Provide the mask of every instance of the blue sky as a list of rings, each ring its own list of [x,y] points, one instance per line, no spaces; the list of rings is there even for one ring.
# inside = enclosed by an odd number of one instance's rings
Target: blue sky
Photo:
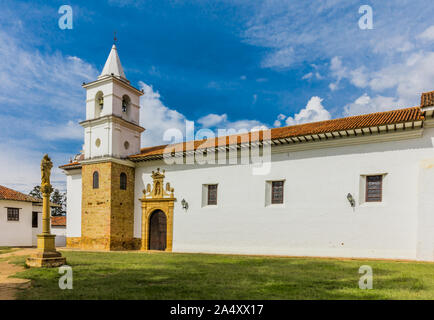
[[[113,31],[117,31],[119,55],[127,77],[133,85],[144,89],[145,93],[141,101],[141,124],[147,129],[142,138],[143,146],[161,144],[164,130],[174,127],[182,129],[185,120],[195,121],[196,127],[247,129],[260,126],[274,127],[418,105],[421,92],[434,90],[434,5],[428,0],[363,1],[341,0],[303,1],[290,0],[246,1],[139,1],[121,0],[99,1],[15,1],[0,1],[0,106],[0,183],[26,192],[39,181],[39,162],[44,152],[49,152],[57,166],[66,162],[80,150],[83,142],[82,128],[77,123],[85,117],[84,91],[80,83],[93,80],[101,71],[113,41]],[[59,7],[65,3],[73,7],[73,30],[62,30],[58,27]],[[359,29],[359,7],[366,4],[373,8],[373,30]],[[57,168],[54,173],[56,187],[64,188],[65,178]]]

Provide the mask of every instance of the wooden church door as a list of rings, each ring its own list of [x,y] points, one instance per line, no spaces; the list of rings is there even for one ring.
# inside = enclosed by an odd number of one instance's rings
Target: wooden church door
[[[167,221],[166,216],[163,211],[159,210],[155,210],[157,211],[153,212],[150,218],[149,228],[149,250],[165,250],[166,248]]]

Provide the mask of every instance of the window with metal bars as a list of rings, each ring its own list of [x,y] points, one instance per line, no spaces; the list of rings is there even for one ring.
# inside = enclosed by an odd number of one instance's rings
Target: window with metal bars
[[[210,205],[217,205],[217,186],[216,184],[214,185],[208,185],[208,199],[207,204]]]
[[[381,175],[374,175],[370,176],[366,176],[366,194],[365,201],[368,202],[381,202],[382,200],[382,184],[383,176]]]
[[[283,204],[284,196],[284,181],[272,181],[271,196],[271,203],[274,204]]]
[[[10,221],[19,221],[19,209],[17,208],[7,208],[7,220]]]

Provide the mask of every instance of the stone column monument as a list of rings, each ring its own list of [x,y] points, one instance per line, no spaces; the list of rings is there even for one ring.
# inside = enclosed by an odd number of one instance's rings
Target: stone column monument
[[[66,259],[62,257],[61,253],[56,251],[55,242],[55,235],[50,234],[50,220],[51,216],[50,207],[50,196],[53,190],[50,181],[51,170],[53,165],[50,159],[46,153],[41,162],[41,190],[43,197],[43,201],[42,234],[37,235],[37,252],[26,259],[26,265],[30,267],[57,267],[66,264]]]

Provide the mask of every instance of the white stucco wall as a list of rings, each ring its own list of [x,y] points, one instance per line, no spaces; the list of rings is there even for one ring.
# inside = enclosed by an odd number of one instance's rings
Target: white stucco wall
[[[434,158],[422,160],[419,164],[419,170],[418,199],[418,226],[417,249],[417,258],[423,260],[434,260]]]
[[[251,165],[201,166],[167,165],[162,161],[141,162],[136,170],[135,211],[135,237],[141,237],[141,209],[139,200],[147,183],[151,182],[151,171],[158,167],[166,170],[166,179],[175,189],[176,204],[174,214],[174,229],[173,250],[181,252],[207,252],[320,256],[357,257],[414,259],[423,257],[427,260],[433,260],[432,225],[433,219],[429,218],[430,224],[419,224],[432,209],[431,204],[424,205],[425,211],[418,211],[419,189],[425,188],[424,202],[434,192],[431,175],[424,180],[420,181],[420,160],[434,157],[433,141],[434,129],[425,129],[422,138],[394,141],[273,154],[270,174],[261,176],[253,175]],[[364,203],[362,199],[361,176],[369,174],[384,174],[383,203]],[[266,181],[285,179],[284,204],[266,206]],[[218,205],[214,207],[202,207],[202,184],[218,183]],[[356,208],[351,208],[346,197],[350,192],[356,200]],[[189,203],[189,209],[185,212],[179,204],[183,198]],[[418,242],[424,242],[420,246],[427,254],[418,255]]]
[[[31,202],[16,201],[0,200],[0,246],[33,246],[36,242],[36,235],[41,232],[42,220],[42,214],[39,206],[33,206]],[[7,207],[20,209],[19,212],[19,221],[7,221]],[[38,218],[38,228],[32,228],[32,211],[39,211]]]
[[[56,247],[65,247],[66,245],[66,227],[58,226],[52,226],[51,229],[51,233],[57,236],[55,238],[55,243]]]
[[[66,237],[81,237],[81,214],[82,192],[82,186],[81,169],[76,170],[71,170],[66,172],[67,176],[67,226]]]

